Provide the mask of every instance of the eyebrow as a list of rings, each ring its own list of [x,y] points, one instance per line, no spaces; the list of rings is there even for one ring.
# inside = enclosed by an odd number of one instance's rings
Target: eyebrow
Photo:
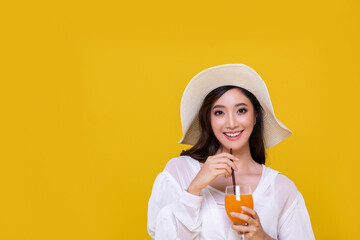
[[[242,106],[249,106],[247,104],[243,103],[239,103],[235,105],[235,107]],[[213,108],[213,109],[218,108],[225,108],[225,106],[223,105],[215,105]]]

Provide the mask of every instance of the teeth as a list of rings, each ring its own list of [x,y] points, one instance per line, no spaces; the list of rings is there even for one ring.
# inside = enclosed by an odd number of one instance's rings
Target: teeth
[[[225,133],[225,135],[231,137],[235,137],[239,135],[240,135],[240,134],[242,131],[235,133]]]

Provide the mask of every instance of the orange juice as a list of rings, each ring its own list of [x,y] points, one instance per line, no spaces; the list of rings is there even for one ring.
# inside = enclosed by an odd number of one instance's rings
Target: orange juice
[[[240,195],[240,199],[238,200],[237,200],[235,195],[225,195],[225,208],[228,216],[234,224],[242,224],[246,223],[246,222],[238,218],[235,218],[230,215],[231,212],[235,212],[245,214],[249,216],[251,216],[251,215],[244,212],[241,208],[241,206],[244,206],[253,209],[253,199],[251,194],[247,194],[249,195]]]

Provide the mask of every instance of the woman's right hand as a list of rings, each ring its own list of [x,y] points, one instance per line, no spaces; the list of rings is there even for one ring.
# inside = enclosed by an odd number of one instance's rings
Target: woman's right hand
[[[207,158],[205,162],[202,166],[200,170],[191,183],[187,191],[194,195],[200,195],[200,191],[204,188],[210,183],[219,175],[223,175],[228,178],[232,174],[231,167],[237,172],[237,167],[232,160],[236,161],[240,160],[233,155],[228,153],[219,153],[221,154],[214,155]]]

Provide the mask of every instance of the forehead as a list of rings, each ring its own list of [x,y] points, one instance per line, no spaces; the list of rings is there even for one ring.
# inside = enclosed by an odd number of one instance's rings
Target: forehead
[[[233,88],[224,93],[217,101],[215,101],[213,105],[233,105],[241,103],[244,103],[248,105],[250,104],[251,106],[251,102],[249,99],[240,89],[234,88]]]

